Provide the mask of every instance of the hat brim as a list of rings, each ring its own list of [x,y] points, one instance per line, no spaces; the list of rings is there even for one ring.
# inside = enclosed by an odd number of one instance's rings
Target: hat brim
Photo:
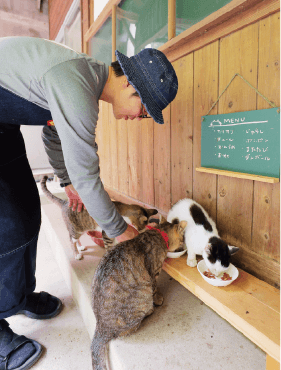
[[[160,124],[164,124],[163,114],[161,108],[154,102],[152,97],[149,91],[149,86],[146,86],[144,79],[140,70],[135,65],[131,59],[123,54],[116,50],[115,53],[118,61],[129,83],[132,85],[139,95],[141,99],[141,101],[149,115],[153,118],[154,121]]]

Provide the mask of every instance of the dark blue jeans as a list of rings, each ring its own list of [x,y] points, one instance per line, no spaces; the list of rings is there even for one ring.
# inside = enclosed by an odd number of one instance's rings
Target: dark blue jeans
[[[20,129],[20,124],[37,125],[44,125],[47,121],[52,119],[49,111],[41,108],[15,95],[0,87],[0,319],[6,318],[13,315],[24,307],[27,295],[34,291],[36,283],[35,275],[36,265],[36,257],[38,234],[40,229],[41,219],[40,200],[36,184],[26,156],[24,141]]]

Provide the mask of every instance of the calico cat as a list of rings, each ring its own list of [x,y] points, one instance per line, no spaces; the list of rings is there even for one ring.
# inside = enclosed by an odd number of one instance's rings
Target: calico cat
[[[174,223],[184,220],[186,220],[188,224],[185,233],[185,242],[188,253],[187,261],[187,265],[194,268],[197,264],[196,255],[202,255],[208,269],[217,276],[226,271],[229,267],[231,255],[237,252],[239,248],[233,246],[229,246],[225,241],[220,238],[214,221],[209,216],[202,206],[195,201],[187,198],[181,200],[174,205],[168,214],[167,221]]]
[[[95,221],[89,214],[87,210],[83,209],[81,212],[73,211],[69,208],[67,200],[63,200],[53,195],[46,187],[46,182],[49,176],[44,176],[41,181],[41,186],[42,190],[47,197],[49,199],[60,207],[62,211],[63,218],[69,233],[75,259],[80,260],[84,256],[79,252],[86,249],[80,243],[79,239],[85,232],[92,231],[102,231],[101,229]],[[119,212],[126,222],[130,224],[139,231],[143,230],[148,223],[150,217],[158,213],[157,209],[147,209],[137,205],[130,205],[119,202],[113,202]],[[113,246],[115,238],[113,239],[108,238],[105,233],[102,234],[107,238],[104,242],[105,246]]]
[[[183,242],[186,223],[185,221],[173,225],[165,221],[153,229],[140,234],[133,239],[121,243],[104,255],[99,263],[92,282],[92,305],[96,320],[96,328],[91,347],[93,370],[106,370],[106,346],[111,339],[131,334],[137,330],[145,317],[153,313],[155,305],[162,305],[163,297],[157,290],[156,283],[168,250],[173,251],[177,250]]]

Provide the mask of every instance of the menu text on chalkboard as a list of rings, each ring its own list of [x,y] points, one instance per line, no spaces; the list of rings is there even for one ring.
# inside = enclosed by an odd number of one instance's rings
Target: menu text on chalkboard
[[[201,166],[204,167],[217,169],[279,178],[280,166],[280,108],[272,108],[263,110],[240,112],[235,113],[206,116],[202,117],[201,134]]]

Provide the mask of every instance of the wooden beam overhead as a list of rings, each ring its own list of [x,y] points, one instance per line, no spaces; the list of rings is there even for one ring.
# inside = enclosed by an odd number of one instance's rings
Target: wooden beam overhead
[[[85,35],[85,39],[87,42],[95,35],[105,22],[112,13],[112,6],[115,5],[117,6],[121,1],[122,0],[109,0],[107,4],[104,8],[103,10],[96,20],[90,27],[88,31],[87,31]]]

